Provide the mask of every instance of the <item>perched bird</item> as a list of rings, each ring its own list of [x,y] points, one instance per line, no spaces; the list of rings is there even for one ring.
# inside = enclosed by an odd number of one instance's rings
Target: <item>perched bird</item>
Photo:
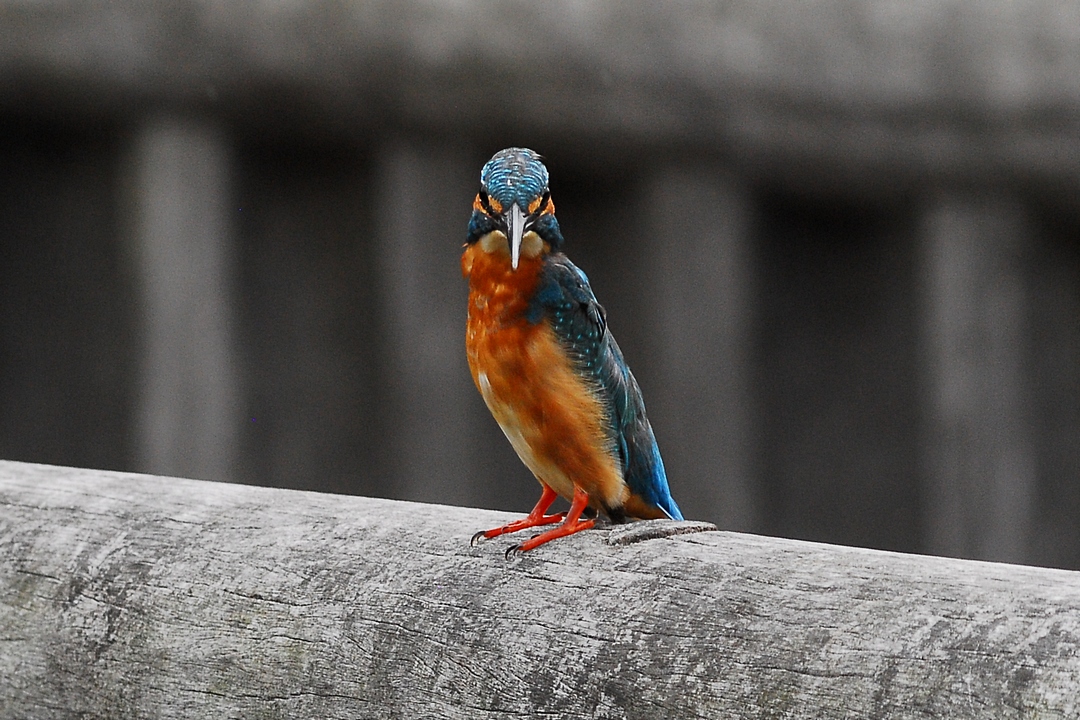
[[[461,264],[470,287],[466,341],[469,368],[485,403],[517,453],[542,486],[542,496],[527,517],[475,535],[473,541],[544,525],[561,524],[508,549],[507,556],[594,526],[597,511],[614,520],[661,518],[684,519],[669,490],[665,470],[638,386],[606,324],[606,317],[585,276],[562,252],[563,239],[548,186],[549,174],[539,155],[529,149],[509,148],[496,153],[481,171],[481,187],[475,199]],[[546,514],[558,495],[572,502],[567,513]]]

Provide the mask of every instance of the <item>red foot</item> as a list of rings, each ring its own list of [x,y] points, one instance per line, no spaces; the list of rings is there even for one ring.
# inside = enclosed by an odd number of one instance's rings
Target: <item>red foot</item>
[[[543,491],[539,500],[527,517],[519,520],[512,521],[500,527],[476,533],[472,538],[471,544],[475,544],[480,538],[487,539],[533,527],[551,524],[562,521],[566,513],[558,513],[550,515],[544,514],[557,497],[556,492],[546,485],[543,485]]]
[[[594,519],[581,520],[580,517],[587,505],[589,500],[588,494],[580,488],[575,488],[574,498],[562,524],[542,533],[508,549],[506,554],[508,558],[515,553],[526,552],[552,540],[569,535],[594,527],[595,523]]]

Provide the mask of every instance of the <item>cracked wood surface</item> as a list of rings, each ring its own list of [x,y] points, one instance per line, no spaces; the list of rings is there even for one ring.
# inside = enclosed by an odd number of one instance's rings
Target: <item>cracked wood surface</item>
[[[490,718],[514,716],[576,718],[720,717],[725,718],[1071,718],[1080,715],[1080,573],[881,552],[714,531],[705,526],[655,522],[585,532],[506,562],[506,537],[471,548],[470,535],[513,517],[505,513],[0,461],[0,718],[277,718]]]

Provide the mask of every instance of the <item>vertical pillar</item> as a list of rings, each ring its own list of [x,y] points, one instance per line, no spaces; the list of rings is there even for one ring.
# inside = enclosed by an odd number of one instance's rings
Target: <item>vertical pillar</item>
[[[928,389],[926,450],[928,550],[932,553],[1020,563],[1026,559],[1035,491],[1036,465],[1028,415],[1026,369],[1029,294],[1025,277],[1025,247],[1029,240],[1022,208],[1010,201],[945,197],[929,208],[924,221],[924,364]]]
[[[378,209],[380,262],[379,279],[387,342],[385,396],[381,413],[386,433],[387,468],[395,486],[388,494],[404,499],[482,506],[483,490],[472,476],[469,459],[481,405],[468,371],[464,348],[467,286],[461,275],[460,259],[479,167],[468,154],[395,142],[386,148],[382,157]]]
[[[1034,509],[1027,563],[1080,570],[1080,536],[1077,532],[1077,519],[1080,515],[1080,448],[1080,302],[1080,249],[1075,242],[1080,230],[1075,222],[1059,222],[1056,228],[1051,221],[1036,246],[1032,266],[1032,305],[1030,314],[1032,339],[1030,383],[1034,406],[1031,410],[1032,430],[1039,467],[1039,486]]]
[[[728,529],[745,530],[753,528],[756,518],[753,478],[753,427],[751,359],[752,269],[750,240],[752,211],[745,193],[728,177],[712,168],[679,166],[658,172],[646,183],[647,241],[643,252],[650,282],[642,287],[649,323],[653,376],[658,383],[646,395],[648,411],[656,428],[674,494],[688,517],[713,521]]]
[[[197,120],[168,117],[151,120],[140,131],[134,144],[130,190],[143,331],[137,450],[139,467],[150,472],[219,480],[232,478],[238,425],[232,318],[232,234],[230,224],[230,156],[228,144],[213,125]]]

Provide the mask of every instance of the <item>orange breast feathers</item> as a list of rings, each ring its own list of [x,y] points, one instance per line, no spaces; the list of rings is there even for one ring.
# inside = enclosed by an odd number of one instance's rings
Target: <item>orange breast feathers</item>
[[[604,410],[591,389],[575,371],[549,325],[543,322],[532,324],[525,317],[529,301],[538,286],[543,262],[542,256],[523,258],[514,272],[505,253],[488,253],[477,243],[467,247],[462,258],[463,273],[469,278],[470,290],[466,343],[469,366],[475,383],[489,409],[523,462],[542,483],[546,484],[564,498],[571,499],[576,485],[590,495],[590,503],[598,510],[622,507],[630,495],[622,477],[612,443],[604,429]]]

